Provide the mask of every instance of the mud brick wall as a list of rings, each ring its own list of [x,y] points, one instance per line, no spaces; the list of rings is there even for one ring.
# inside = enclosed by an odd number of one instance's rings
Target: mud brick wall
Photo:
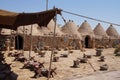
[[[99,40],[101,39],[97,39],[96,38],[95,43],[96,48],[98,45],[103,46],[106,48],[112,48],[116,47],[116,45],[120,44],[120,39],[109,39],[111,40],[107,39],[105,39]]]
[[[48,46],[52,47],[53,45],[53,37],[47,36],[32,36],[32,45],[33,49],[38,45],[42,45],[44,48],[44,46]],[[72,47],[76,46],[76,48],[78,46],[77,42],[78,42],[78,39],[75,40],[77,41],[72,41],[74,40],[72,38],[60,37],[55,37],[55,41],[54,44],[56,48],[65,48],[69,46],[74,46]],[[25,49],[28,50],[29,50],[30,46],[30,36],[26,36],[25,41]],[[79,48],[77,48],[77,49],[78,49]]]

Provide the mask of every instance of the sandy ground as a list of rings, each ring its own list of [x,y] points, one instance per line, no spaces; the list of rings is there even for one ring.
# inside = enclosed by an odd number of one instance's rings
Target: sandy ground
[[[69,79],[70,80],[120,80],[120,71],[107,71],[109,72],[104,72],[93,74],[95,75],[90,75],[85,77],[81,77]]]
[[[120,78],[118,77],[115,79],[108,79],[111,77],[115,76],[114,71],[118,71],[117,72],[120,76],[120,57],[118,57],[114,56],[113,51],[114,53],[114,49],[112,48],[108,48],[110,49],[105,49],[103,50],[102,55],[104,55],[106,59],[105,58],[105,62],[98,62],[98,60],[99,58],[95,56],[96,52],[95,49],[86,49],[86,50],[85,54],[89,54],[93,56],[92,57],[89,61],[94,67],[96,71],[95,73],[94,71],[91,67],[89,63],[80,63],[80,67],[78,68],[71,68],[72,65],[73,67],[73,60],[77,60],[75,59],[79,58],[83,56],[83,53],[81,51],[77,50],[73,50],[73,53],[69,54],[68,58],[66,58],[60,57],[59,61],[57,62],[52,62],[52,68],[57,67],[57,71],[56,69],[57,75],[54,76],[54,78],[50,78],[50,80],[102,80],[100,79],[107,80],[120,80]],[[17,74],[19,75],[17,80],[46,80],[46,78],[45,77],[41,77],[36,79],[35,78],[31,78],[34,74],[33,72],[27,69],[20,69],[23,65],[23,63],[17,62],[13,62],[13,59],[15,58],[10,57],[6,57],[7,64],[8,63],[12,63],[11,68],[12,66],[12,71],[13,71]],[[49,68],[50,56],[51,52],[50,51],[46,51],[45,57],[41,57],[37,55],[37,53],[32,52],[31,56],[35,56],[35,59],[41,62],[45,62],[45,68],[47,69]],[[109,68],[107,71],[100,71],[99,69],[100,65],[105,64],[105,63],[108,64]],[[69,51],[59,51],[57,55],[55,56],[59,56],[64,53],[66,53]],[[27,51],[25,51],[24,54],[27,58],[29,54],[29,52]],[[104,77],[107,75],[108,75],[108,77]],[[103,74],[104,72],[104,75]]]

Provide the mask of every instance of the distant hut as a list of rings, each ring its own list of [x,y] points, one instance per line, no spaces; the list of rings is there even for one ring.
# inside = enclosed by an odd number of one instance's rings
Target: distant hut
[[[97,39],[108,38],[108,36],[104,29],[103,28],[99,22],[98,24],[94,29],[95,38]]]
[[[6,29],[2,28],[0,32],[2,32],[0,34],[3,35],[11,35],[11,30],[10,29]]]
[[[93,48],[95,43],[94,42],[94,38],[95,36],[93,31],[89,23],[85,20],[81,25],[78,30],[81,34],[82,35],[83,45],[87,48]]]
[[[114,28],[112,24],[111,24],[106,31],[106,32],[109,37],[109,42],[111,45],[111,47],[114,47],[120,43],[120,41],[119,36],[120,36],[116,29]]]
[[[71,46],[73,42],[74,44],[75,39],[76,41],[74,46],[79,46],[80,49],[81,47],[81,36],[78,31],[77,29],[77,25],[71,20],[70,20],[62,27],[61,31],[62,30],[66,36],[67,37],[73,39],[72,43],[71,41],[70,44]],[[78,42],[79,42],[79,43],[78,44]]]
[[[37,24],[33,24],[33,25],[22,26],[18,27],[17,32],[18,30],[18,34],[23,34],[30,35],[31,33],[31,26],[32,28],[32,36],[43,36],[43,33],[39,31],[38,27],[39,27]]]
[[[108,40],[109,38],[107,34],[99,22],[98,25],[94,28],[93,32],[94,30],[95,37],[96,47],[99,45],[104,46],[108,45]]]
[[[8,38],[10,41],[10,46],[13,47],[14,47],[14,43],[15,43],[14,39],[16,32],[16,31],[9,29],[2,28],[0,32],[0,46],[2,42],[3,44]]]
[[[106,32],[110,38],[111,39],[118,39],[119,38],[119,34],[115,28],[114,29],[113,25],[110,25],[108,29],[107,28]]]
[[[43,36],[49,36],[50,32],[50,30],[46,27],[45,27],[41,26],[43,27],[38,27],[38,30],[43,33]]]
[[[53,19],[52,19],[47,26],[48,30],[49,30],[49,34],[53,34],[54,32],[55,23]],[[56,29],[55,33],[56,31],[56,36],[60,36],[64,34],[63,33],[60,29],[56,23]]]
[[[43,36],[43,33],[39,31],[39,29],[38,28],[39,26],[37,24],[27,25],[26,26],[20,26],[17,28],[17,31],[15,36],[15,49],[23,49],[24,46],[24,49],[29,49],[30,45],[31,42],[34,45],[35,43],[38,42],[38,37]],[[31,40],[30,41],[31,37],[32,37],[32,39],[34,41],[30,42]],[[32,31],[31,31],[31,27],[32,27]],[[33,33],[31,34],[31,32]],[[32,36],[31,35],[32,35]]]
[[[77,26],[73,21],[69,20],[62,28],[62,30],[66,35],[71,37],[80,39],[81,41],[81,36],[78,31],[77,28]]]

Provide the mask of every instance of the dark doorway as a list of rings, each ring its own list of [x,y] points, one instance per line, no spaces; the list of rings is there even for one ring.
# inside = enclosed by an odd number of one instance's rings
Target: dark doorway
[[[85,48],[90,48],[90,36],[86,36],[85,39]]]
[[[23,38],[19,35],[15,37],[15,48],[16,50],[20,50],[23,49]]]

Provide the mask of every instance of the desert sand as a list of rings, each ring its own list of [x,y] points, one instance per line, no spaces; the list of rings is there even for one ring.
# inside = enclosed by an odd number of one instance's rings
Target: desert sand
[[[74,68],[70,67],[73,66],[73,60],[77,60],[75,59],[79,58],[83,57],[83,52],[82,52],[79,50],[73,50],[72,49],[73,53],[70,53],[67,58],[61,57],[60,57],[58,62],[52,62],[52,68],[57,67],[57,71],[56,69],[57,75],[54,76],[54,78],[50,78],[50,80],[102,80],[100,79],[105,80],[120,80],[120,77],[117,75],[120,75],[120,57],[116,56],[113,54],[114,50],[113,48],[107,48],[109,49],[104,49],[102,53],[102,55],[104,55],[106,59],[105,58],[105,62],[99,62],[99,57],[94,56],[96,55],[96,50],[94,49],[86,49],[85,54],[93,55],[91,59],[88,59],[91,64],[92,64],[96,71],[94,71],[91,67],[89,63],[80,63],[80,64],[79,68]],[[12,63],[11,67],[13,72],[14,71],[17,75],[18,73],[18,79],[16,80],[47,80],[47,78],[43,77],[35,78],[31,78],[34,74],[35,73],[27,69],[19,69],[22,68],[23,65],[24,64],[16,61],[13,61],[14,58],[12,57],[6,57],[6,62],[8,63]],[[45,66],[46,69],[50,68],[49,67],[50,57],[51,51],[44,51],[46,52],[45,57],[41,57],[37,55],[38,54],[33,51],[32,50],[31,56],[35,56],[35,59],[41,62],[45,62],[44,66]],[[102,65],[103,64],[107,64],[109,67],[107,71],[100,71],[99,68],[100,70],[100,65]],[[61,50],[63,51],[59,51],[57,55],[56,53],[56,56],[59,56],[64,53],[68,53],[68,51],[67,51]],[[29,52],[30,51],[24,51],[24,56],[25,54],[26,58],[28,58]],[[6,54],[7,56],[7,53]]]

